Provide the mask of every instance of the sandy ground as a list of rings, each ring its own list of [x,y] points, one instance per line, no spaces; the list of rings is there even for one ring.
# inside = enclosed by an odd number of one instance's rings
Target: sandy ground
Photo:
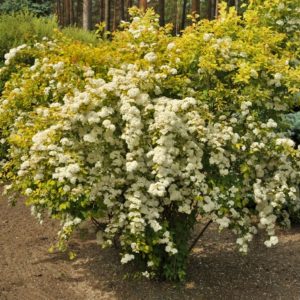
[[[72,239],[70,248],[79,252],[77,260],[70,261],[66,255],[60,253],[50,254],[46,251],[56,237],[57,225],[51,220],[40,226],[20,200],[13,209],[9,205],[3,196],[0,200],[0,300],[57,300],[68,299],[81,300],[104,299],[131,300],[203,299],[275,299],[300,300],[300,227],[296,227],[288,231],[280,231],[280,244],[272,249],[268,249],[263,246],[260,236],[253,242],[249,256],[242,256],[236,250],[233,237],[229,232],[225,232],[220,235],[213,225],[209,228],[194,250],[189,261],[187,281],[183,284],[152,282],[145,279],[136,281],[123,278],[127,271],[119,262],[119,256],[114,249],[102,250],[95,244],[92,225],[88,225],[89,233],[83,234],[79,233]]]

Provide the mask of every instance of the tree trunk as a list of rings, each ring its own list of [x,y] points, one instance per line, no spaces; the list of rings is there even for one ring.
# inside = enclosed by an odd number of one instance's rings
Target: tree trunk
[[[120,20],[120,15],[121,9],[120,4],[120,0],[114,0],[113,3],[114,4],[113,9],[113,30],[114,32],[117,28],[119,24]]]
[[[82,0],[77,0],[76,16],[76,21],[77,25],[82,24],[83,7],[83,5]]]
[[[146,11],[147,7],[147,0],[139,0],[139,7],[142,11]]]
[[[235,0],[235,8],[238,14],[239,6],[239,0]]]
[[[104,22],[105,18],[105,5],[104,0],[100,0],[100,21],[103,22]]]
[[[127,22],[130,18],[129,11],[128,12],[129,8],[133,7],[132,6],[132,0],[126,0],[125,9],[124,8],[125,14],[125,19]]]
[[[211,20],[212,18],[212,1],[214,0],[208,0],[207,11],[207,19]]]
[[[110,13],[111,7],[111,1],[109,0],[105,0],[105,29],[106,31],[110,31],[110,27],[111,11]]]
[[[72,24],[73,24],[73,5],[72,0],[64,0],[64,26],[68,26]]]
[[[59,25],[63,25],[62,15],[61,2],[62,1],[58,0],[56,2],[56,13]]]
[[[180,2],[176,1],[176,33],[177,35],[180,31],[180,17],[179,13],[180,9],[179,7],[179,3]]]
[[[61,25],[64,27],[66,25],[65,22],[66,21],[65,18],[65,13],[66,9],[65,4],[65,0],[62,0],[61,5]]]
[[[160,26],[164,26],[165,24],[165,0],[159,0],[159,4],[158,9],[160,17],[159,22]]]
[[[83,0],[83,27],[85,30],[89,30],[91,29],[91,25],[92,9],[92,1],[90,0]]]
[[[177,30],[178,28],[177,23],[178,25],[178,11],[177,0],[173,0],[173,32],[176,36],[178,32]]]
[[[199,15],[200,13],[200,4],[199,0],[192,0],[192,14],[196,14]]]
[[[70,1],[68,0],[63,1],[65,2],[64,7],[65,5],[64,17],[65,15],[65,23],[64,21],[65,26],[69,26],[70,24]]]
[[[74,8],[73,1],[71,0],[69,0],[70,4],[69,3],[70,11],[70,24],[72,24],[73,26],[74,22]]]
[[[121,20],[125,20],[125,0],[120,0],[120,18]]]
[[[186,21],[186,12],[187,0],[183,0],[182,12],[182,16],[181,29],[184,30]]]
[[[215,9],[216,5],[214,4],[216,4],[216,0],[211,0],[211,20],[215,18]]]
[[[215,0],[215,10],[214,17],[217,18],[218,17],[219,7],[219,1],[217,0]]]

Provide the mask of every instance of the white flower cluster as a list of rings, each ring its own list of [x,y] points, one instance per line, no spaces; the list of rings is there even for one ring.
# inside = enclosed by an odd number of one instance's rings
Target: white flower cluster
[[[9,65],[18,52],[27,47],[29,47],[25,44],[24,44],[22,45],[21,45],[15,48],[10,49],[10,51],[9,52],[5,54],[4,59],[5,57],[5,65]]]
[[[149,24],[143,19],[137,16],[135,16],[132,20],[132,21],[128,30],[129,33],[132,34],[133,38],[136,39],[140,38],[143,34],[147,33],[156,34],[157,32],[155,26],[154,28],[154,24],[149,26]],[[157,28],[157,25],[156,26]]]

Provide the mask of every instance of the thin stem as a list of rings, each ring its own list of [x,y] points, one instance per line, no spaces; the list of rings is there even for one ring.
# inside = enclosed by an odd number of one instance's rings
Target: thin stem
[[[207,223],[198,235],[189,248],[189,252],[191,252],[191,251],[197,243],[198,241],[207,229],[212,222],[212,220],[209,220]]]
[[[94,225],[98,228],[101,229],[105,229],[106,225],[107,225],[106,223],[102,223],[98,221],[93,217],[92,216],[91,220]]]

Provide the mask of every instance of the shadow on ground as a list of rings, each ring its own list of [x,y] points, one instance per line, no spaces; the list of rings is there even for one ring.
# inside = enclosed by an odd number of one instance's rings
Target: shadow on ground
[[[130,269],[121,265],[119,255],[115,249],[102,250],[94,241],[94,235],[91,231],[92,225],[88,225],[85,235],[77,233],[70,243],[70,248],[78,253],[78,258],[71,262],[66,254],[59,253],[49,254],[46,249],[55,241],[56,233],[58,228],[56,223],[48,221],[42,227],[31,217],[28,209],[20,201],[15,208],[9,207],[5,199],[0,199],[0,300],[62,300],[66,299],[83,300],[114,300],[139,300],[230,299],[273,299],[300,300],[300,227],[295,227],[291,230],[279,232],[280,244],[270,250],[263,245],[263,236],[258,236],[251,245],[250,253],[246,256],[239,254],[235,246],[234,236],[229,232],[225,231],[220,235],[214,226],[209,227],[191,255],[189,260],[187,281],[183,284],[176,284],[164,282],[155,282],[144,279],[135,280],[123,278]]]
[[[222,299],[300,299],[300,227],[280,232],[281,244],[271,249],[266,248],[263,244],[263,237],[259,236],[255,239],[247,256],[242,255],[237,251],[233,235],[228,232],[218,233],[217,227],[212,226],[195,248],[189,260],[187,281],[183,284],[152,282],[142,279],[136,281],[124,278],[128,269],[119,264],[119,257],[115,249],[101,250],[91,239],[80,243],[80,253],[77,261],[72,264],[83,281],[88,283],[93,290],[101,292],[105,291],[116,299]]]

